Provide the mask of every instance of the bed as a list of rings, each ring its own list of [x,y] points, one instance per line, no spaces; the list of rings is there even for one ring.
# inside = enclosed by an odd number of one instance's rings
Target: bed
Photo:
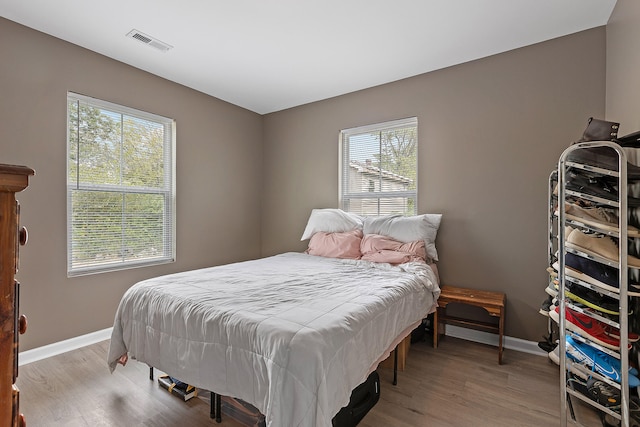
[[[379,242],[390,237],[369,233],[357,230],[319,232],[314,230],[307,253],[285,253],[261,259],[173,274],[150,279],[136,284],[125,293],[116,313],[108,357],[109,368],[113,371],[123,354],[147,364],[197,387],[244,400],[255,406],[266,416],[267,426],[331,426],[332,417],[348,402],[351,393],[415,324],[435,310],[439,290],[437,275],[429,265],[392,249],[388,256],[408,256],[410,261],[394,264],[366,258],[362,255],[326,256],[318,254],[332,245],[318,245],[318,236],[335,240],[345,236],[359,236],[360,249],[366,239],[375,240],[373,258],[380,256]],[[350,243],[338,245],[343,255],[349,252]],[[395,241],[406,248],[414,243]]]

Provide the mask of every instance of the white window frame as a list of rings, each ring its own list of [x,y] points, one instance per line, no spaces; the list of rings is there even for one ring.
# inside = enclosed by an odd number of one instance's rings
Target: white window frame
[[[67,96],[67,237],[67,273],[68,277],[106,272],[175,262],[176,256],[175,232],[176,228],[175,189],[175,164],[176,125],[173,119],[116,104],[106,101],[74,93],[68,91]],[[164,177],[162,186],[157,187],[116,184],[82,183],[79,178],[79,171],[75,178],[71,176],[71,143],[70,139],[71,113],[69,106],[71,102],[87,105],[121,115],[153,122],[162,125],[164,130],[163,149],[163,163]],[[161,195],[163,199],[162,224],[162,231],[163,247],[160,254],[142,256],[136,259],[127,259],[123,254],[122,259],[117,261],[82,263],[73,262],[73,210],[72,191],[122,193],[123,197],[128,194],[152,194]],[[121,243],[121,253],[125,253],[126,241],[124,234]],[[125,214],[123,209],[122,216],[124,222]]]
[[[381,215],[381,201],[385,200],[401,198],[412,199],[414,202],[413,212],[408,214],[417,214],[418,198],[418,145],[416,142],[416,163],[415,167],[416,173],[414,190],[399,191],[349,191],[347,182],[349,175],[350,163],[348,142],[349,138],[360,134],[380,132],[397,128],[402,128],[414,126],[416,130],[416,139],[418,130],[418,122],[417,117],[411,117],[402,119],[373,124],[354,128],[340,130],[339,139],[339,205],[342,210],[349,211],[349,202],[353,200],[378,198],[378,210],[377,215]]]

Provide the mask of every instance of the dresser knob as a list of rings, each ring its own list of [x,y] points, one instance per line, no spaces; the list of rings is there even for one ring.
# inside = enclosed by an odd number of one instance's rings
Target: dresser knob
[[[19,319],[19,332],[21,335],[25,333],[27,329],[27,318],[25,315],[21,315]]]
[[[26,227],[22,226],[19,231],[19,242],[21,246],[23,246],[27,243],[28,239],[28,232]]]

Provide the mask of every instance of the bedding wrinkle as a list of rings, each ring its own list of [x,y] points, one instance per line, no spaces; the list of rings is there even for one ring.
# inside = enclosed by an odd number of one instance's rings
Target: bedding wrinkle
[[[270,427],[290,426],[294,427],[331,426],[331,420],[337,411],[348,403],[351,391],[366,378],[372,366],[407,327],[422,319],[434,306],[439,290],[433,271],[425,263],[411,263],[395,266],[360,260],[328,258],[298,253],[287,253],[267,258],[163,276],[140,282],[126,292],[117,310],[108,358],[109,368],[113,371],[123,353],[198,387],[242,399],[254,405],[264,414]]]

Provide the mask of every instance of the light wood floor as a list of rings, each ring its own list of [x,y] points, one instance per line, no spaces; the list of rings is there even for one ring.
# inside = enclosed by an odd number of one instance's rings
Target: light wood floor
[[[470,427],[559,426],[559,368],[543,357],[505,350],[503,365],[497,365],[497,348],[446,336],[435,351],[427,341],[411,345],[405,371],[399,373],[399,384],[393,387],[391,370],[381,369],[381,399],[361,423],[361,427]],[[109,341],[103,342],[20,367],[17,384],[20,389],[20,406],[29,427],[44,426],[194,426],[239,427],[237,423],[226,417],[220,425],[209,418],[208,394],[184,403],[148,379],[148,366],[134,361],[110,374],[105,362]],[[592,409],[578,404],[575,410],[583,426],[601,427]]]

